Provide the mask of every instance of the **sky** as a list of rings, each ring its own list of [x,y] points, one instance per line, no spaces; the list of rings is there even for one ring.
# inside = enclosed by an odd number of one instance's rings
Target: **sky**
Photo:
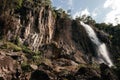
[[[95,20],[97,21],[95,22],[101,23],[103,22],[108,23],[112,23],[114,25],[118,24],[119,22],[120,24],[120,0],[51,0],[54,7],[61,8],[62,8],[67,11],[68,10],[70,9],[71,10],[71,14],[72,18],[76,19],[74,18],[84,15],[90,16]]]

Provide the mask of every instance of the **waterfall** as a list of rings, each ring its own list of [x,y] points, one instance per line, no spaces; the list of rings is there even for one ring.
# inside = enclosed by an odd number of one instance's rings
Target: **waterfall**
[[[94,44],[96,45],[95,49],[96,48],[97,55],[99,59],[99,61],[109,65],[109,66],[113,66],[113,64],[109,56],[106,45],[104,44],[106,43],[101,43],[97,36],[96,35],[95,31],[88,25],[82,22],[80,22],[81,24],[85,29],[90,39],[93,43]]]

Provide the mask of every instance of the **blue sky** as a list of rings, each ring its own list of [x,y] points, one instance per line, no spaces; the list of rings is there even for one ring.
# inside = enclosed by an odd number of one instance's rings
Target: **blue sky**
[[[64,8],[62,9],[67,10],[71,9],[71,14],[74,19],[76,16],[81,16],[85,14],[85,15],[89,15],[98,22],[113,23],[115,25],[118,23],[120,23],[120,0],[52,0],[53,7],[54,6],[58,8]]]

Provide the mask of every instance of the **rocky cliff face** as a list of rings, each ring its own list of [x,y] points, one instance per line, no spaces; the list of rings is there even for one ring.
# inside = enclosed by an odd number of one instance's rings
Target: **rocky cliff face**
[[[11,77],[7,80],[11,80],[13,78],[19,78],[25,80],[30,80],[28,79],[35,80],[44,80],[46,77],[46,80],[62,80],[66,79],[71,80],[82,80],[80,79],[89,80],[101,80],[102,78],[100,74],[100,70],[99,69],[97,70],[92,67],[88,67],[91,66],[91,56],[95,56],[95,51],[91,42],[86,33],[84,29],[77,20],[73,20],[70,18],[61,16],[61,14],[56,13],[54,15],[53,11],[50,6],[34,6],[34,4],[30,3],[26,6],[26,2],[19,10],[14,13],[14,15],[7,15],[13,17],[7,19],[12,21],[9,22],[12,22],[11,25],[7,25],[7,28],[6,26],[5,17],[7,16],[0,17],[0,27],[2,28],[0,31],[0,35],[4,34],[6,40],[17,44],[17,49],[20,49],[16,51],[13,48],[13,46],[7,46],[7,50],[3,47],[4,43],[0,42],[0,52],[1,50],[0,59],[0,66],[2,69],[0,70],[2,74],[4,74],[9,76]],[[25,53],[24,49],[19,48],[18,42],[23,46],[27,47],[28,50],[31,50],[31,52]],[[23,69],[22,68],[22,67],[24,62],[30,63],[26,65],[28,66]],[[36,61],[37,58],[39,64],[35,64],[34,61]],[[43,55],[36,54],[36,52],[41,52],[42,54]],[[6,64],[2,65],[4,58]],[[100,65],[96,64],[96,68]],[[27,73],[23,70],[28,70]],[[7,79],[8,78],[3,76],[3,78]],[[5,52],[4,57],[2,54]],[[19,69],[21,72],[17,71]],[[10,66],[11,67],[6,67],[6,66]],[[111,71],[111,75],[113,75],[112,73]],[[10,73],[6,73],[9,72],[10,70]],[[14,47],[16,47],[15,44]],[[30,71],[28,69],[30,68]],[[35,59],[30,59],[33,58]],[[7,70],[6,72],[4,71]],[[92,73],[93,75],[90,74]]]
[[[88,46],[87,39],[87,38],[86,34],[82,34],[86,32],[82,30],[80,25],[80,23],[78,27],[72,26],[72,25],[76,24],[73,22],[76,22],[68,18],[60,18],[58,15],[56,18],[53,16],[53,12],[51,8],[48,6],[44,6],[46,7],[41,7],[37,9],[32,10],[27,7],[24,7],[19,10],[18,13],[17,17],[13,17],[14,23],[14,30],[9,30],[5,33],[7,33],[7,40],[12,41],[16,41],[16,37],[20,42],[20,43],[26,46],[30,49],[34,51],[37,51],[42,50],[44,53],[46,49],[49,45],[51,47],[52,45],[51,53],[57,57],[61,55],[64,56],[64,55],[75,56],[76,53],[80,53],[79,56],[83,56],[82,52],[83,51],[83,53],[87,53],[88,52],[84,52],[85,50],[89,52],[88,48],[84,46]],[[82,59],[84,58],[79,57],[76,59],[81,63],[85,63],[87,62]],[[73,31],[77,29],[75,28],[79,28],[78,29],[77,31]],[[85,40],[82,39],[86,38]],[[48,51],[46,54],[48,53],[49,55]],[[80,36],[79,34],[80,32]],[[80,44],[79,42],[80,40]],[[81,32],[82,31],[84,32]]]
[[[24,12],[20,12],[21,15],[19,15],[19,18],[16,18],[16,22],[17,22],[15,26],[16,26],[16,30],[15,28],[14,32],[12,31],[8,33],[8,36],[10,36],[9,39],[12,39],[17,36],[23,44],[29,46],[30,48],[30,49],[34,50],[38,50],[39,47],[45,44],[50,44],[52,41],[54,31],[55,19],[53,17],[52,12],[49,8],[47,5],[46,7],[42,7],[37,10],[34,11],[29,9],[30,8],[24,7],[20,10],[24,10]]]

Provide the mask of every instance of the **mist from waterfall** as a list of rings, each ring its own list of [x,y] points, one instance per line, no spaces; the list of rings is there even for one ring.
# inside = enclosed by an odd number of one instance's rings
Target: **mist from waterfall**
[[[95,31],[88,25],[82,22],[80,22],[81,24],[85,29],[90,39],[96,46],[95,48],[96,48],[98,59],[99,57],[99,61],[109,65],[109,66],[113,66],[113,64],[109,56],[106,45],[104,44],[106,43],[101,43],[96,35]]]

